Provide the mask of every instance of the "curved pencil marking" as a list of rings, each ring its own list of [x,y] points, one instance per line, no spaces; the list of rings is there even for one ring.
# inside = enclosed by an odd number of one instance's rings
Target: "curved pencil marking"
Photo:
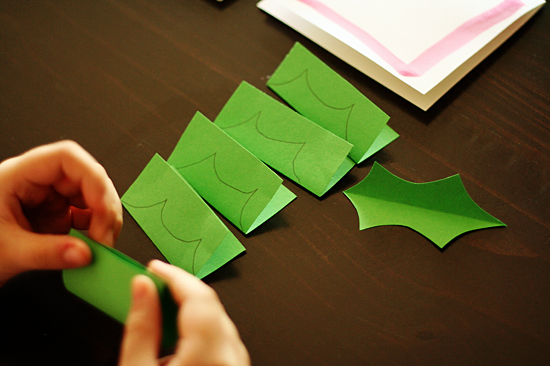
[[[242,225],[243,225],[242,222],[244,210],[245,208],[251,200],[255,193],[256,194],[258,192],[259,188],[254,189],[256,190],[250,191],[251,194],[250,195],[244,204],[241,210],[239,222],[239,225],[243,230]]]
[[[196,274],[195,267],[195,260],[197,251],[202,241],[202,238],[189,241],[189,240],[182,239],[173,234],[168,228],[165,223],[163,217],[164,209],[167,203],[168,199],[164,199],[166,200],[151,205],[145,206],[136,206],[129,203],[125,201],[121,201],[126,205],[136,209],[144,209],[151,208],[155,206],[162,205],[161,212],[161,222],[166,231],[175,239],[184,243],[189,244],[197,242],[196,246],[193,253],[192,264],[192,271],[194,275]]]
[[[259,129],[259,122],[262,112],[260,111],[254,115],[250,118],[244,121],[231,126],[225,127],[221,127],[223,130],[227,129],[237,127],[245,124],[251,121],[255,120],[255,128],[259,135],[260,135],[266,139],[277,142],[282,143],[294,145],[301,145],[297,152],[292,161],[292,171],[295,177],[297,182],[300,183],[301,181],[300,177],[296,174],[296,161],[301,151],[307,142],[294,142],[286,141],[274,138],[268,136]]]
[[[222,127],[223,126],[218,126],[223,130],[238,127],[247,123],[255,119],[255,118],[259,118],[259,116],[261,113],[261,111],[260,111],[256,114],[255,114],[250,118],[238,123],[234,125]]]
[[[254,195],[260,189],[258,188],[251,191],[245,191],[238,188],[224,181],[220,176],[216,167],[216,163],[217,151],[203,159],[193,163],[186,165],[177,167],[175,168],[179,170],[183,169],[206,162],[207,160],[212,159],[212,163],[214,172],[217,178],[221,183],[230,188],[242,194],[246,195],[250,195],[242,207],[240,211],[239,223],[239,227],[244,231],[243,226],[243,217],[245,209],[247,205],[251,200]]]
[[[294,145],[300,145],[300,147],[297,152],[293,159],[292,163],[293,173],[295,176],[298,182],[300,182],[300,177],[297,175],[296,170],[296,161],[298,157],[298,156],[306,144],[306,142],[291,142],[270,137],[263,133],[259,128],[259,123],[262,111],[260,111],[256,120],[255,127],[257,132],[266,139],[278,142],[283,143]]]
[[[303,76],[305,78],[305,82],[307,87],[313,96],[323,105],[328,108],[339,111],[344,111],[349,108],[349,112],[345,120],[345,140],[348,141],[348,129],[352,112],[356,104],[354,103],[346,107],[339,107],[333,106],[327,103],[321,99],[313,89],[310,83],[309,78],[309,70],[305,68],[305,70],[295,77],[287,81],[277,83],[272,81],[270,84],[276,86],[283,86],[288,85],[298,80]]]

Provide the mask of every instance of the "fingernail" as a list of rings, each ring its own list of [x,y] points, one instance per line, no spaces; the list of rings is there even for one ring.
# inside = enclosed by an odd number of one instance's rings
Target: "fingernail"
[[[163,269],[166,268],[167,264],[165,262],[155,259],[148,263],[148,268],[154,272],[158,271],[161,272],[162,272]]]
[[[145,292],[144,290],[144,286],[142,286],[141,281],[139,275],[135,277],[134,277],[132,281],[132,288],[133,300],[135,301],[139,301],[143,296]]]
[[[80,266],[87,264],[89,258],[84,251],[80,248],[73,244],[69,244],[66,248],[63,253],[63,258],[66,264],[73,267]]]
[[[103,239],[104,237],[103,243],[107,245],[112,246],[114,245],[116,241],[116,237],[114,228],[109,228],[105,233]]]
[[[149,289],[146,281],[150,280],[146,276],[142,275],[138,275],[133,278],[132,283],[132,298],[134,303],[139,306],[143,300],[148,294]]]

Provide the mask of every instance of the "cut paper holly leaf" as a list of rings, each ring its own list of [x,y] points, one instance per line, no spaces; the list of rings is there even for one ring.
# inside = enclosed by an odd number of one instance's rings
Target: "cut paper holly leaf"
[[[145,266],[113,248],[101,244],[94,241],[73,228],[69,234],[82,240],[90,247],[93,258],[92,263],[85,267],[63,270],[63,281],[66,288],[71,292],[85,301],[122,323],[126,322],[131,303],[131,284],[133,277],[140,274],[145,275],[152,279],[157,288],[161,302],[163,325],[163,347],[172,348],[178,340],[177,323],[177,313],[178,309],[165,282],[147,270]]]
[[[353,146],[349,143],[292,110],[246,82],[242,82],[226,104],[216,119],[215,124],[262,161],[318,196],[322,196],[348,172],[355,164],[347,155]]]
[[[399,135],[387,125],[389,116],[380,109],[353,86],[299,43],[296,43],[266,84],[299,113],[354,145],[349,155],[356,163],[360,163],[396,139]]]
[[[355,186],[343,192],[355,207],[359,216],[360,230],[383,225],[399,225],[408,227],[420,233],[435,243],[438,247],[443,248],[454,238],[464,233],[475,230],[506,225],[483,210],[470,198],[459,176],[455,175],[441,180],[425,183],[413,183],[397,177],[375,162],[372,169],[365,179]]]
[[[182,268],[198,277],[203,278],[234,258],[245,250],[239,241],[228,229],[212,210],[174,168],[156,154],[151,160],[136,180],[122,197],[123,205],[170,263]]]
[[[297,197],[282,184],[282,179],[261,161],[200,113],[196,113],[183,134],[167,162],[175,168],[195,190],[199,195],[243,232],[247,234],[278,212]]]

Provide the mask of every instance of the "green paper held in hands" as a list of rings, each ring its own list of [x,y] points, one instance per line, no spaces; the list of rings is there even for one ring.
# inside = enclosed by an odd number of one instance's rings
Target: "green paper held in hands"
[[[72,228],[70,235],[81,239],[90,247],[93,257],[92,263],[86,267],[63,270],[63,280],[66,288],[74,294],[120,322],[125,324],[131,304],[131,283],[134,276],[141,274],[150,277],[157,287],[161,303],[163,323],[163,347],[172,348],[178,340],[177,323],[177,316],[178,308],[174,302],[167,286],[162,280],[148,271],[146,267],[117,250],[96,242]]]
[[[169,262],[200,278],[205,277],[234,258],[245,250],[239,241],[227,228],[212,210],[183,178],[179,174],[176,170],[156,154],[151,160],[136,180],[122,197],[122,202],[124,206]]]
[[[191,186],[195,189],[198,194],[243,232],[247,234],[288,205],[296,196],[282,185],[282,179],[261,161],[200,113],[196,113],[184,132],[167,162],[172,165]]]
[[[299,113],[354,145],[349,155],[356,163],[360,163],[396,139],[399,135],[387,125],[389,117],[352,85],[300,44],[296,43],[266,84]]]
[[[355,207],[359,216],[360,230],[383,225],[399,225],[408,227],[420,233],[435,243],[438,247],[443,248],[453,239],[464,233],[475,230],[506,225],[483,210],[470,198],[459,176],[455,175],[441,180],[425,183],[417,183],[409,182],[397,177],[375,162],[370,172],[365,179],[355,186],[343,192]]]
[[[354,162],[346,156],[352,148],[351,144],[309,120],[247,83],[243,81],[231,97],[215,120],[215,124],[262,161],[318,196],[322,196],[354,166]]]

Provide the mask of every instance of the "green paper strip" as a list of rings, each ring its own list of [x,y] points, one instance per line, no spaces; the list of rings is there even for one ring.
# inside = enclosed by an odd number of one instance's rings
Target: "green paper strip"
[[[67,289],[74,294],[120,322],[125,324],[131,304],[131,281],[137,275],[141,274],[150,277],[157,287],[159,294],[163,316],[163,347],[172,348],[178,340],[177,323],[177,307],[174,302],[167,286],[161,279],[151,273],[141,264],[117,250],[98,243],[79,232],[73,229],[69,234],[82,240],[90,247],[93,257],[92,263],[85,267],[73,269],[63,270],[63,280]]]
[[[121,199],[124,206],[169,262],[199,277],[206,275],[203,266],[212,267],[208,262],[216,263],[214,270],[225,264],[245,250],[239,242],[204,201],[178,173],[175,169],[156,154]],[[217,250],[222,243],[225,248]]]
[[[183,134],[167,162],[173,166],[197,192],[205,200],[242,231],[247,234],[278,212],[297,197],[282,185],[282,179],[263,163],[200,113],[196,113]]]
[[[506,225],[483,210],[470,198],[459,176],[455,175],[441,180],[425,183],[417,183],[409,182],[397,177],[375,162],[373,168],[362,182],[344,192],[358,211],[360,226],[360,230],[377,226],[388,225],[399,225],[408,227],[422,234],[441,248],[445,247],[451,240],[464,233],[475,230]]]
[[[399,135],[386,125],[390,118],[352,85],[300,44],[296,43],[266,84],[299,113],[354,145],[349,155],[356,163],[360,163],[396,139]]]
[[[215,124],[237,141],[249,151],[265,163],[315,194],[321,196],[325,193],[354,166],[353,161],[347,157],[352,145],[275,100],[246,82],[242,82],[215,120]]]

